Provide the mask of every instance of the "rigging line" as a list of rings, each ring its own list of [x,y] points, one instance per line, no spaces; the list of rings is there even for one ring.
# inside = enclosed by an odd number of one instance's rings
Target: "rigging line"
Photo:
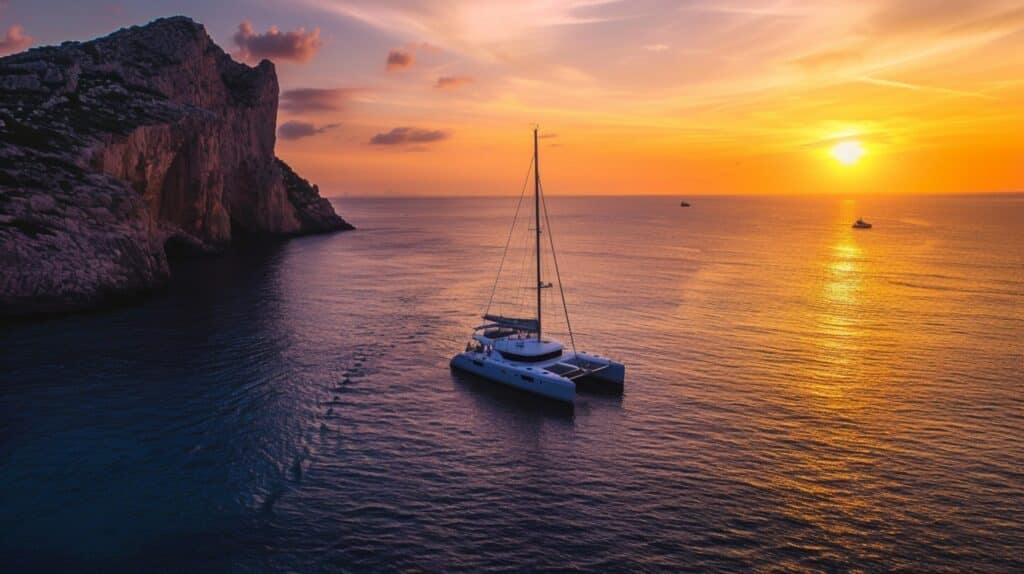
[[[523,233],[513,239],[517,244],[510,247],[510,264],[514,264],[509,269],[508,277],[512,280],[508,287],[511,294],[509,311],[514,314],[522,313],[523,301],[525,294],[525,275],[529,261],[528,254],[530,242],[528,234]]]
[[[509,245],[511,241],[522,202],[529,179],[530,173],[532,173],[534,161],[531,156],[530,164],[526,175],[521,193],[517,203],[512,225],[506,242],[496,278],[492,289],[484,315],[488,314],[490,310],[507,253]]]
[[[571,345],[573,349],[574,357],[579,361],[577,354],[574,338],[564,293],[563,285],[561,280],[557,256],[553,240],[552,228],[549,221],[548,211],[546,203],[546,198],[543,189],[543,185],[539,185],[544,215],[545,226],[549,240],[553,260],[561,298]]]

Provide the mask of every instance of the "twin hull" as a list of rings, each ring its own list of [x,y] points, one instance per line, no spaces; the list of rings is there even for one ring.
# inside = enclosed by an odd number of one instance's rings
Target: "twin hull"
[[[532,364],[513,362],[484,353],[471,351],[458,354],[451,361],[451,366],[489,380],[517,388],[532,393],[564,402],[573,403],[576,395],[576,382],[545,369],[557,363],[569,361],[571,356],[539,364]],[[621,391],[624,378],[624,366],[607,359],[579,353],[577,357],[589,363],[605,366],[600,372],[588,375],[588,379],[592,379]]]

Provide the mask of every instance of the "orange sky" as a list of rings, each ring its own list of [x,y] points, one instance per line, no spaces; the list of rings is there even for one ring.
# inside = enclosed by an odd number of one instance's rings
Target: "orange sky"
[[[537,122],[549,137],[542,141],[542,172],[550,194],[905,193],[1024,190],[1024,6],[1017,0],[689,0],[669,2],[650,0],[300,0],[281,4],[244,0],[226,6],[183,0],[177,8],[203,23],[220,44],[240,57],[269,57],[277,63],[282,91],[278,153],[329,195],[517,194],[531,154],[530,129]],[[39,18],[13,4],[3,24],[23,25],[18,32],[53,42],[68,38],[43,14],[78,9],[68,0],[41,0]],[[125,2],[112,19],[123,25],[166,14],[149,2]],[[855,165],[841,165],[828,152],[838,141],[859,140],[866,153]],[[73,19],[79,27],[107,31],[112,24],[85,10]]]

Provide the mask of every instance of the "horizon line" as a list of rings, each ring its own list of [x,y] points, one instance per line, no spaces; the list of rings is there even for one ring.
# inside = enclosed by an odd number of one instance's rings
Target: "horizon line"
[[[870,191],[851,193],[821,192],[789,193],[727,193],[723,194],[699,193],[685,195],[677,194],[554,194],[548,197],[569,198],[684,198],[699,197],[706,198],[723,197],[746,198],[769,197],[834,197],[838,198],[864,196],[917,197],[938,196],[942,197],[961,196],[980,196],[1024,194],[1024,189],[1008,190],[965,192],[916,192],[894,193],[879,191]],[[325,195],[325,199],[465,199],[510,198],[519,197],[514,194],[457,195],[407,194],[379,194],[377,195]]]

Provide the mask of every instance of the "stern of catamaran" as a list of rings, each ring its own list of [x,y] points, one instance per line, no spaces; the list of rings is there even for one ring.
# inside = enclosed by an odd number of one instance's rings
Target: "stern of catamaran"
[[[579,390],[586,392],[617,395],[622,394],[624,388],[625,366],[618,362],[605,357],[580,352],[570,351],[565,358],[556,365],[547,369],[575,382]]]

